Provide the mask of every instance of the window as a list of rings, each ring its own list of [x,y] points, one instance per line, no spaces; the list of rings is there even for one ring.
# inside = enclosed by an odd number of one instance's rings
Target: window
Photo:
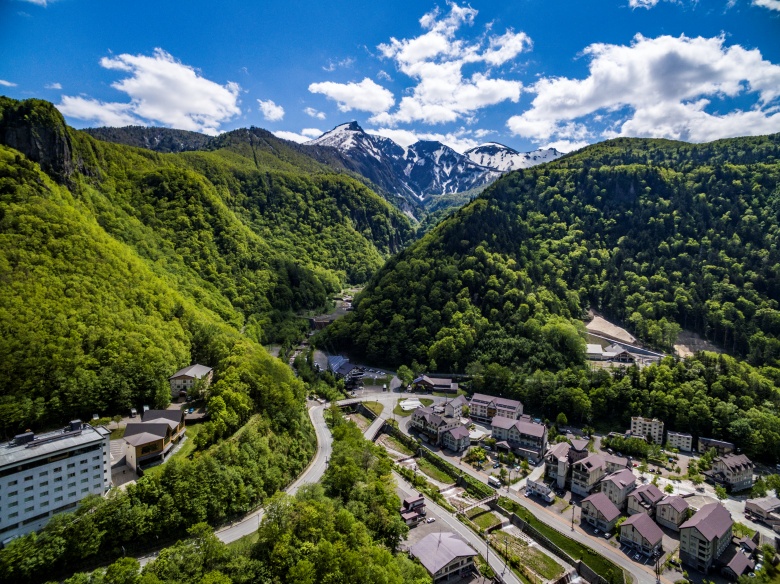
[[[32,506],[30,507],[25,508],[25,513],[28,513],[33,511],[34,509],[34,507]]]
[[[48,470],[44,471],[43,471],[39,473],[39,476],[47,476],[48,474]]]
[[[70,472],[72,473],[68,473],[67,478],[71,478],[75,477],[75,472]]]
[[[17,484],[17,480],[13,480],[8,482],[8,486],[13,486]]]
[[[9,518],[14,518],[18,516],[18,512],[13,512],[8,515]]]
[[[85,469],[87,468],[80,470],[80,474],[84,474],[88,472],[89,469]]]
[[[27,492],[31,491],[33,490],[33,486],[31,485],[32,486],[25,487],[24,491]]]
[[[75,488],[76,484],[75,482],[71,482],[73,483],[69,483],[68,486],[69,489],[74,488]]]
[[[39,486],[42,487],[46,486],[48,485],[48,481],[42,481]]]
[[[43,501],[40,506],[43,507],[45,507],[49,505],[49,502],[47,501]]]
[[[8,493],[8,496],[15,496],[17,495],[17,491],[13,491]]]
[[[63,478],[61,477],[55,477],[54,482],[62,482]]]
[[[29,502],[34,500],[34,496],[29,496],[24,499],[25,502]]]
[[[26,482],[27,481],[31,481],[33,478],[31,474],[30,476],[28,476],[24,477],[24,481]]]
[[[94,461],[98,461],[100,460],[100,456],[95,456],[91,459]]]
[[[94,480],[99,481],[100,481],[101,476],[99,475],[94,475],[93,478]]]
[[[63,487],[61,486],[59,486],[54,489],[54,492],[61,492],[63,489]]]
[[[87,493],[89,490],[88,488],[84,488],[80,491],[83,493]]]
[[[88,463],[88,459],[84,459],[80,461],[80,464],[83,465]]]
[[[18,505],[18,502],[16,501],[11,501],[10,503],[9,501],[8,507],[14,507]]]
[[[49,491],[42,491],[39,496],[41,497],[45,497],[49,495]]]
[[[100,470],[100,465],[95,465],[94,467],[93,465],[93,470]]]
[[[75,463],[69,463],[67,466],[67,468],[73,468],[75,467]]]
[[[59,467],[55,467],[53,470],[53,472],[60,472],[62,471],[62,467],[61,466]]]
[[[54,499],[56,503],[57,502],[61,501],[63,500],[63,496],[59,496]]]

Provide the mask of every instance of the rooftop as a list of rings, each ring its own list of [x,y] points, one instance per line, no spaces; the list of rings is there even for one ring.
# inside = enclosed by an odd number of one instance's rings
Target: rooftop
[[[527,419],[517,420],[500,416],[495,416],[492,421],[492,426],[504,429],[509,429],[514,427],[522,434],[542,438],[546,431],[546,427],[542,424],[536,423]]]
[[[453,533],[431,533],[410,548],[410,553],[418,559],[430,574],[434,574],[454,560],[461,557],[472,557],[477,555],[476,551],[468,544]]]
[[[522,407],[522,403],[520,401],[494,396],[484,395],[486,394],[475,393],[470,400],[473,402],[487,404],[493,403],[502,407],[507,408],[517,409]]]
[[[664,498],[664,495],[658,487],[652,483],[648,483],[640,486],[631,492],[629,496],[637,499],[641,503],[648,503],[652,506]],[[687,509],[687,504],[684,505]]]
[[[198,379],[204,376],[208,375],[208,373],[212,371],[212,368],[204,365],[194,364],[181,369],[172,375],[169,379],[173,379],[179,377],[192,377]]]
[[[0,444],[0,468],[20,463],[25,461],[42,458],[65,450],[69,450],[99,442],[103,440],[110,435],[109,431],[101,426],[93,428],[87,424],[79,423],[79,428],[72,431],[70,426],[63,429],[38,435],[34,435],[34,439],[25,443],[19,443],[11,442]]]
[[[621,527],[629,525],[633,527],[640,535],[653,545],[659,543],[663,537],[663,531],[648,514],[642,513],[638,513],[628,517],[623,523]]]
[[[752,469],[754,465],[750,459],[745,454],[735,454],[728,454],[716,458],[713,462],[715,463],[720,462],[725,466],[733,471]]]
[[[451,434],[455,439],[461,439],[469,437],[469,430],[464,426],[457,426],[446,431]]]
[[[587,497],[581,502],[590,502],[594,507],[598,511],[605,517],[606,521],[610,522],[620,516],[620,511],[604,493],[598,492]]]
[[[604,457],[600,455],[596,454],[591,454],[585,458],[573,464],[583,467],[589,471],[598,468],[604,468],[606,465],[606,461]]]
[[[780,498],[771,496],[766,497],[753,499],[749,499],[746,503],[750,503],[757,506],[765,512],[772,512],[779,508],[780,508]]]
[[[687,528],[696,528],[708,541],[712,541],[715,537],[722,537],[729,529],[733,523],[731,516],[727,509],[719,503],[711,503],[704,506],[687,521],[680,526],[681,530]]]
[[[618,488],[623,489],[635,483],[636,479],[632,471],[626,468],[615,472],[603,478],[601,482],[610,482],[616,485]]]
[[[688,509],[689,505],[685,498],[675,495],[671,495],[663,498],[657,505],[669,505],[673,507],[678,513],[682,513]]]

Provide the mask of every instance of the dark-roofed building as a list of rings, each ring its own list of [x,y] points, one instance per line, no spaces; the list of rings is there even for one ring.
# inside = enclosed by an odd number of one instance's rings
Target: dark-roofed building
[[[453,533],[433,533],[426,536],[410,548],[410,554],[419,560],[431,576],[434,583],[445,581],[453,577],[465,576],[474,570],[474,557],[478,555],[472,547]]]
[[[699,571],[707,573],[715,562],[722,554],[731,542],[733,522],[730,513],[719,503],[711,503],[704,506],[687,521],[680,526],[680,560],[685,564]]]
[[[459,418],[462,416],[462,408],[468,404],[468,402],[464,396],[460,395],[456,397],[445,401],[444,406],[444,411],[445,415],[450,417]]]
[[[719,565],[721,565],[721,573],[726,577],[734,581],[738,580],[739,577],[753,571],[755,567],[755,562],[737,546],[729,546],[719,560]]]
[[[190,392],[195,386],[196,382],[203,379],[202,384],[204,389],[210,384],[213,376],[213,372],[212,368],[204,365],[196,364],[180,369],[169,378],[172,398],[178,397],[184,392]]]
[[[131,422],[127,424],[123,438],[126,444],[125,448],[126,464],[135,471],[144,463],[149,463],[160,459],[164,460],[166,456],[185,433],[184,410],[150,410],[143,413],[141,422]]]
[[[513,419],[519,419],[523,413],[523,406],[520,401],[477,393],[475,393],[470,400],[470,417],[478,421],[486,423],[491,423],[496,416]]]
[[[435,413],[433,407],[418,407],[412,414],[410,422],[410,427],[427,436],[430,441],[435,444],[439,444],[444,433],[449,430],[462,425],[459,417],[452,417]]]
[[[689,505],[685,498],[675,495],[667,496],[657,503],[656,508],[656,523],[678,532],[681,524],[686,520]]]
[[[545,477],[555,480],[558,488],[563,489],[571,482],[571,470],[574,463],[586,458],[589,454],[587,447],[589,442],[588,439],[577,438],[571,434],[567,436],[569,442],[561,442],[550,447],[545,454]]]
[[[627,502],[627,514],[632,515],[638,513],[645,513],[652,517],[655,514],[656,506],[665,496],[658,487],[651,483],[647,483],[636,488],[628,495]]]
[[[603,493],[612,501],[615,506],[622,510],[626,503],[626,500],[630,492],[633,491],[636,485],[636,478],[631,470],[625,468],[605,476],[599,483],[598,489]]]
[[[754,466],[748,457],[743,454],[734,454],[732,453],[714,458],[711,469],[702,473],[717,484],[723,485],[731,491],[741,491],[752,487],[753,483],[753,472]]]
[[[638,513],[627,518],[620,526],[620,540],[622,544],[627,545],[644,554],[649,556],[661,550],[663,532],[650,516],[644,513]]]
[[[730,442],[710,438],[700,437],[698,441],[698,452],[703,454],[714,448],[719,456],[722,456],[734,452],[736,448],[734,444]]]
[[[430,377],[426,375],[422,375],[413,380],[412,384],[415,389],[425,391],[451,393],[457,393],[459,386],[450,378]]]
[[[470,443],[469,431],[465,426],[459,425],[443,432],[441,440],[444,447],[455,452],[461,452],[469,447]]]
[[[520,419],[507,418],[500,416],[495,416],[492,422],[492,437],[501,442],[506,442],[513,452],[535,463],[541,460],[547,448],[547,427],[543,424],[534,422],[526,416]]]
[[[607,474],[606,465],[606,460],[600,455],[596,454],[592,454],[573,464],[572,469],[571,488],[571,492],[576,495],[585,496],[589,495],[594,489],[600,480]]]
[[[332,372],[337,378],[346,379],[358,373],[358,367],[350,363],[348,358],[338,355],[337,356],[328,356],[328,370]]]
[[[423,495],[418,493],[403,500],[402,506],[399,511],[402,518],[406,524],[410,526],[415,525],[422,521],[425,517],[426,513],[425,500]]]
[[[583,499],[581,509],[581,516],[589,523],[593,526],[606,532],[611,531],[620,516],[620,511],[604,493],[598,492]]]

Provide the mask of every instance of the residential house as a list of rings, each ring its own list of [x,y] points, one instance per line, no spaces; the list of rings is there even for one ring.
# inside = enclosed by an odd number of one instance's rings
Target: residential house
[[[551,488],[547,484],[542,481],[535,481],[528,479],[526,483],[526,488],[529,493],[540,497],[549,503],[553,502],[555,498]]]
[[[664,495],[658,487],[651,483],[647,483],[636,488],[628,495],[627,502],[627,513],[631,515],[639,513],[643,513],[652,517],[655,513],[657,504],[664,498]]]
[[[495,416],[507,418],[518,419],[523,415],[523,406],[520,401],[504,398],[475,393],[470,400],[470,417],[478,422],[491,423]]]
[[[657,503],[655,517],[657,523],[675,531],[679,531],[681,524],[687,520],[689,505],[686,499],[676,495],[671,496],[667,496]]]
[[[415,389],[425,391],[434,392],[457,393],[459,385],[450,378],[446,378],[430,377],[426,375],[422,375],[413,380],[412,384]]]
[[[459,425],[443,432],[441,440],[444,447],[455,452],[461,452],[467,449],[470,444],[470,437],[468,429],[464,425]]]
[[[135,471],[144,463],[148,463],[160,459],[164,460],[172,448],[185,435],[184,410],[150,410],[143,413],[141,422],[131,422],[127,424],[124,435],[126,464]]]
[[[620,542],[648,556],[652,555],[661,550],[663,536],[663,532],[648,514],[642,513],[637,513],[627,518],[620,526]]]
[[[688,452],[692,451],[693,439],[692,434],[670,431],[667,432],[667,437],[666,448],[669,449],[675,448],[679,451],[684,452]]]
[[[742,454],[735,454],[731,453],[717,457],[713,461],[712,468],[708,471],[704,471],[704,475],[712,480],[716,483],[726,486],[729,490],[734,492],[744,490],[752,487],[753,483],[753,472],[754,466],[748,457]]]
[[[745,504],[745,512],[760,518],[765,521],[771,520],[780,522],[780,498],[771,496],[760,498],[748,499]]]
[[[604,493],[599,492],[591,495],[583,499],[581,507],[581,517],[585,519],[591,525],[606,532],[611,531],[620,516],[620,511],[609,499]]]
[[[718,440],[711,438],[700,437],[698,443],[698,452],[703,454],[714,448],[719,456],[722,456],[734,452],[736,448],[734,444],[726,441]]]
[[[571,482],[571,471],[573,463],[585,458],[590,454],[587,449],[588,443],[588,439],[578,438],[568,435],[568,442],[561,442],[550,447],[545,455],[545,474],[546,478],[554,480],[558,488],[563,489]]]
[[[622,510],[625,506],[629,493],[634,490],[636,483],[636,478],[631,470],[624,468],[606,476],[600,481],[597,488],[609,498],[615,506]]]
[[[592,454],[572,465],[571,484],[571,492],[576,495],[585,496],[589,495],[595,488],[598,483],[607,473],[607,463],[603,456],[596,454]]]
[[[680,548],[679,555],[682,563],[706,574],[728,546],[731,540],[733,523],[730,513],[719,503],[712,503],[704,506],[689,519],[680,526]]]
[[[0,541],[6,540],[42,529],[55,514],[76,508],[80,501],[91,494],[104,495],[111,485],[110,432],[102,426],[92,427],[76,419],[62,429],[37,435],[29,431],[15,436],[11,442],[0,444]]]
[[[179,370],[169,378],[172,398],[176,398],[192,391],[198,381],[203,379],[202,384],[204,390],[211,383],[213,376],[213,369],[207,366],[198,364],[194,364]]]
[[[410,427],[425,435],[434,444],[439,444],[444,433],[461,425],[460,417],[452,417],[444,415],[444,413],[438,414],[434,412],[434,408],[430,407],[418,407],[412,414],[410,422]]]
[[[749,554],[745,553],[738,546],[729,546],[720,558],[718,563],[722,565],[721,572],[725,577],[733,581],[737,581],[740,577],[748,574],[754,570],[756,565],[755,561],[751,558]]]
[[[445,416],[457,418],[461,418],[463,414],[461,409],[469,403],[464,396],[460,395],[456,397],[445,401],[444,406],[444,412]]]
[[[404,499],[402,506],[399,511],[402,518],[407,525],[411,526],[415,525],[424,520],[426,513],[425,500],[422,494],[418,494]]]
[[[468,544],[453,533],[431,533],[412,546],[409,551],[412,556],[417,558],[430,575],[434,584],[448,580],[453,577],[465,577],[475,569],[473,558],[479,554]]]
[[[541,460],[547,447],[547,427],[543,424],[534,422],[527,416],[517,419],[495,416],[492,422],[492,437],[498,441],[496,445],[499,448],[504,447],[535,463]]]
[[[636,436],[649,438],[653,443],[660,445],[663,443],[664,431],[664,423],[656,418],[651,419],[637,416],[631,418],[631,425],[630,429],[631,435]]]

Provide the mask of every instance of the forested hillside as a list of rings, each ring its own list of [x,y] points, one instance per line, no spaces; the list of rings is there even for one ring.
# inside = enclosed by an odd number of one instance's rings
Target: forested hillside
[[[656,140],[622,139],[596,145],[554,162],[503,177],[467,206],[454,213],[413,246],[392,259],[355,301],[355,311],[322,333],[322,343],[347,349],[374,362],[417,364],[434,371],[471,371],[489,389],[522,395],[537,390],[533,405],[552,416],[564,410],[583,420],[608,413],[596,407],[594,389],[608,383],[586,374],[581,318],[591,306],[624,323],[649,345],[668,350],[681,327],[699,332],[734,355],[749,361],[736,366],[716,361],[687,365],[672,384],[655,384],[645,379],[653,369],[626,381],[639,391],[659,391],[667,397],[681,385],[700,378],[702,385],[688,388],[681,403],[636,398],[622,415],[653,414],[683,415],[701,389],[701,400],[710,411],[723,401],[731,414],[746,415],[752,408],[771,419],[770,443],[757,449],[765,455],[780,445],[778,367],[780,359],[780,252],[778,245],[780,214],[780,136],[732,139],[701,145]],[[702,418],[680,422],[679,431],[703,423]],[[728,369],[728,383],[718,379]]]
[[[302,325],[295,313],[324,308],[330,295],[346,283],[361,283],[383,264],[384,258],[409,242],[413,232],[407,219],[359,182],[345,176],[324,172],[316,161],[307,169],[299,158],[274,157],[271,152],[246,158],[237,142],[208,152],[164,154],[102,142],[67,127],[52,105],[35,99],[22,102],[1,98],[0,109],[0,171],[0,331],[0,430],[7,436],[27,427],[39,427],[76,417],[120,413],[143,403],[162,405],[167,401],[167,377],[180,366],[199,360],[217,368],[216,389],[225,389],[226,415],[211,428],[216,436],[236,428],[255,408],[279,409],[282,420],[298,416],[300,390],[276,401],[272,396],[294,382],[272,374],[254,354],[263,351],[256,344],[295,338]],[[225,379],[232,365],[251,354],[261,383]]]

